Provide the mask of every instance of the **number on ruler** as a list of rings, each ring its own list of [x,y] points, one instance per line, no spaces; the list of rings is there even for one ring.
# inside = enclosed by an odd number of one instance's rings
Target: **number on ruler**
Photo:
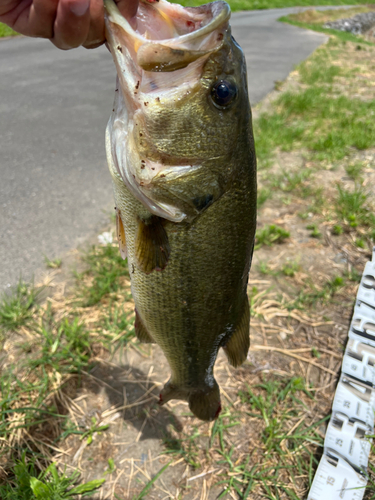
[[[335,478],[331,476],[328,476],[327,479],[326,483],[328,484],[326,485],[330,485],[333,486],[335,482]]]

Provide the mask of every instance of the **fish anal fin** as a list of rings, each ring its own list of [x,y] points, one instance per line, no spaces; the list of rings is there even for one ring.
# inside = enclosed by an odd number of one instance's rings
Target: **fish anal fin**
[[[189,407],[192,412],[195,416],[201,420],[206,421],[211,421],[217,418],[221,410],[220,392],[219,387],[216,381],[214,379],[212,387],[207,386],[200,390],[194,391],[190,394],[188,399]]]
[[[173,399],[182,400],[187,400],[187,393],[172,382],[168,381],[164,386],[159,396],[159,400],[158,405],[162,406],[169,401]]]
[[[135,312],[135,321],[134,326],[136,335],[138,339],[141,343],[155,343],[155,342],[152,337],[147,330],[142,321],[136,309]]]
[[[120,254],[123,259],[125,260],[127,256],[126,240],[124,227],[121,216],[121,211],[117,208],[115,208],[116,212],[116,233],[119,245]]]
[[[141,271],[148,274],[155,270],[161,271],[164,270],[167,265],[170,254],[170,247],[167,234],[163,226],[162,219],[156,216],[152,216],[145,221],[139,218],[138,229],[135,242],[135,256],[137,264]]]
[[[250,339],[249,335],[250,325],[250,309],[247,295],[246,295],[240,320],[234,332],[226,344],[223,348],[230,364],[234,367],[240,366],[246,360],[248,351],[250,346]]]

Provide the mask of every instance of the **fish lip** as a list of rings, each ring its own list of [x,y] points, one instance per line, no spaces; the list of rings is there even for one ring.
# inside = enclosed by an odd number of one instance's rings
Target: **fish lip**
[[[212,16],[211,21],[205,25],[190,33],[176,37],[157,40],[149,39],[138,33],[133,29],[131,25],[122,15],[113,0],[104,0],[106,32],[106,36],[109,30],[108,23],[112,23],[117,25],[123,29],[125,33],[129,35],[141,44],[148,43],[152,43],[165,44],[171,47],[189,43],[196,39],[209,34],[227,22],[232,14],[228,4],[221,0],[216,1],[209,4]],[[160,0],[154,3],[146,0],[140,0],[154,8],[163,11],[164,4],[169,2],[164,2]]]

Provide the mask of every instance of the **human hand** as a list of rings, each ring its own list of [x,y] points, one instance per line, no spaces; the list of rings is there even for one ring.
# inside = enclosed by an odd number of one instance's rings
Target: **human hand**
[[[105,42],[104,27],[104,11],[103,0],[0,0],[0,21],[6,24],[21,34],[32,37],[49,38],[56,47],[66,50],[82,45],[87,48],[95,48]],[[136,15],[139,0],[115,0],[121,13],[129,20]]]

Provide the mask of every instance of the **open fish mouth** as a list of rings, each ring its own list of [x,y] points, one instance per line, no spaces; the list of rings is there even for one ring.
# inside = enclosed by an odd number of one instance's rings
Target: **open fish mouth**
[[[126,185],[137,199],[153,214],[178,223],[185,218],[185,213],[164,201],[155,203],[152,193],[155,177],[169,175],[178,176],[187,169],[199,167],[201,160],[198,156],[191,155],[187,157],[169,154],[168,148],[160,147],[150,135],[149,128],[157,108],[177,106],[187,96],[202,91],[200,82],[203,67],[211,54],[222,47],[229,29],[230,8],[225,2],[219,1],[199,7],[187,8],[161,0],[141,0],[136,17],[129,22],[122,16],[113,0],[104,0],[107,45],[111,52],[117,69],[118,81],[113,112],[107,128],[107,142],[110,146],[113,163]]]
[[[106,14],[107,40],[111,49],[115,49],[121,53],[124,46],[132,60],[138,67],[138,75],[140,69],[153,72],[168,72],[183,68],[197,59],[218,48],[223,38],[223,33],[230,16],[230,7],[224,2],[219,1],[199,7],[187,8],[161,0],[141,0],[136,17],[133,21],[134,27],[122,16],[113,0],[104,0]],[[121,61],[124,57],[113,55]]]

